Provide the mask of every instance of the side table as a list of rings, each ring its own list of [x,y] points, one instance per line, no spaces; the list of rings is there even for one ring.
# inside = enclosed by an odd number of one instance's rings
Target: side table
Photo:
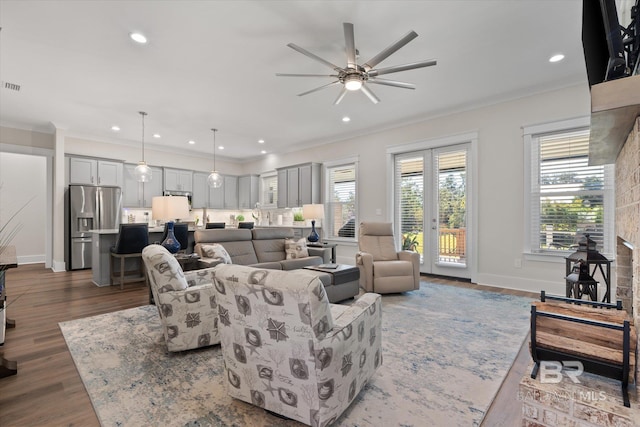
[[[331,279],[329,287],[325,285],[325,290],[330,303],[334,303],[354,297],[359,294],[359,268],[356,266],[341,264],[333,264],[330,266],[336,268],[326,268],[330,265],[324,264],[319,265],[307,266],[302,268],[318,273],[328,274]]]
[[[0,318],[2,324],[0,324],[2,341],[0,344],[4,344],[6,339],[5,334],[5,328],[11,328],[15,327],[15,322],[5,317],[7,309],[5,286],[5,270],[17,267],[17,260],[15,248],[14,246],[6,246],[0,255],[0,310],[2,315]],[[17,374],[17,362],[5,359],[2,354],[0,356],[0,378]]]
[[[330,262],[332,263],[336,263],[336,250],[337,244],[335,243],[329,243],[323,242],[325,243],[307,243],[307,247],[320,248],[331,248],[331,258]]]

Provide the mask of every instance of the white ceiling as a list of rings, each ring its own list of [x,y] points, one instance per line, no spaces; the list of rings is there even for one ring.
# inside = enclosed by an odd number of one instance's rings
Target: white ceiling
[[[246,160],[258,157],[261,149],[276,153],[366,133],[450,112],[587,81],[581,43],[581,0],[313,1],[60,1],[0,0],[0,80],[21,85],[20,92],[0,88],[0,125],[51,131],[51,122],[73,136],[138,145],[141,140],[140,110],[146,111],[145,145],[213,153],[212,127],[218,128],[217,143],[226,147],[221,156]],[[330,82],[330,78],[275,77],[276,72],[328,74],[333,70],[285,46],[292,42],[340,66],[346,65],[342,22],[354,23],[356,45],[363,63],[413,29],[420,36],[384,61],[377,68],[436,58],[438,66],[391,74],[384,77],[416,84],[416,91],[377,85],[370,87],[381,100],[376,106],[361,92],[348,93],[339,106],[333,105],[340,87],[333,87],[301,97],[295,95]],[[150,39],[148,45],[138,45],[128,38],[131,31],[141,31]],[[559,51],[567,56],[561,63],[548,63],[548,58]],[[109,129],[116,123],[122,130],[117,134]],[[350,124],[340,121],[345,114],[351,117]],[[191,138],[197,142],[192,147],[185,142]],[[161,139],[150,138],[156,132],[162,135]]]

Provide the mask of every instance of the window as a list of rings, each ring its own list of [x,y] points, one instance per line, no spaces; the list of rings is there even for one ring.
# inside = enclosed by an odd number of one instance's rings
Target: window
[[[268,174],[261,175],[261,201],[262,207],[277,207],[277,173],[270,173]]]
[[[326,186],[327,190],[325,212],[326,210],[327,216],[323,222],[324,232],[325,237],[329,239],[355,239],[357,235],[357,169],[356,162],[333,165],[329,165],[325,164],[326,170]]]
[[[424,254],[423,232],[424,214],[423,210],[424,204],[424,156],[423,152],[396,155],[395,160],[395,183],[396,207],[395,211],[396,217],[396,222],[398,225],[403,239],[415,240],[416,244],[413,249],[420,253],[421,258]]]
[[[538,129],[525,129],[525,142],[529,145],[530,183],[529,213],[530,219],[529,246],[532,253],[559,253],[563,255],[577,250],[577,243],[585,233],[597,242],[599,252],[613,253],[614,165],[589,166],[589,127],[561,128],[558,124]],[[565,124],[577,124],[575,120]]]

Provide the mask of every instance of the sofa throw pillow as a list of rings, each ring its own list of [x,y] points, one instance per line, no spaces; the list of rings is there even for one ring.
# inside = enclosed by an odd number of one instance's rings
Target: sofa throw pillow
[[[230,256],[226,250],[222,245],[216,243],[212,245],[206,245],[202,246],[202,251],[205,257],[221,260],[220,261],[225,264],[233,264]]]
[[[306,239],[302,238],[298,239],[286,238],[285,241],[285,245],[286,259],[295,259],[304,258],[309,256],[308,250],[306,244]]]

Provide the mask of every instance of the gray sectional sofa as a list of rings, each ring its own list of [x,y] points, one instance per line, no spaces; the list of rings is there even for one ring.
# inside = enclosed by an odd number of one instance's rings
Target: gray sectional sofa
[[[311,266],[323,264],[330,262],[331,253],[329,248],[307,248],[309,256],[304,258],[286,259],[285,240],[295,238],[292,228],[255,228],[253,229],[207,229],[195,231],[194,235],[195,243],[194,252],[200,256],[200,268],[207,268],[219,264],[221,260],[204,257],[203,246],[217,243],[223,246],[230,256],[232,264],[244,265],[257,268],[281,270],[290,270],[301,269],[306,266]],[[330,302],[335,302],[354,297],[358,292],[357,286],[333,285],[331,275],[317,271],[305,270],[319,277],[325,287]]]

